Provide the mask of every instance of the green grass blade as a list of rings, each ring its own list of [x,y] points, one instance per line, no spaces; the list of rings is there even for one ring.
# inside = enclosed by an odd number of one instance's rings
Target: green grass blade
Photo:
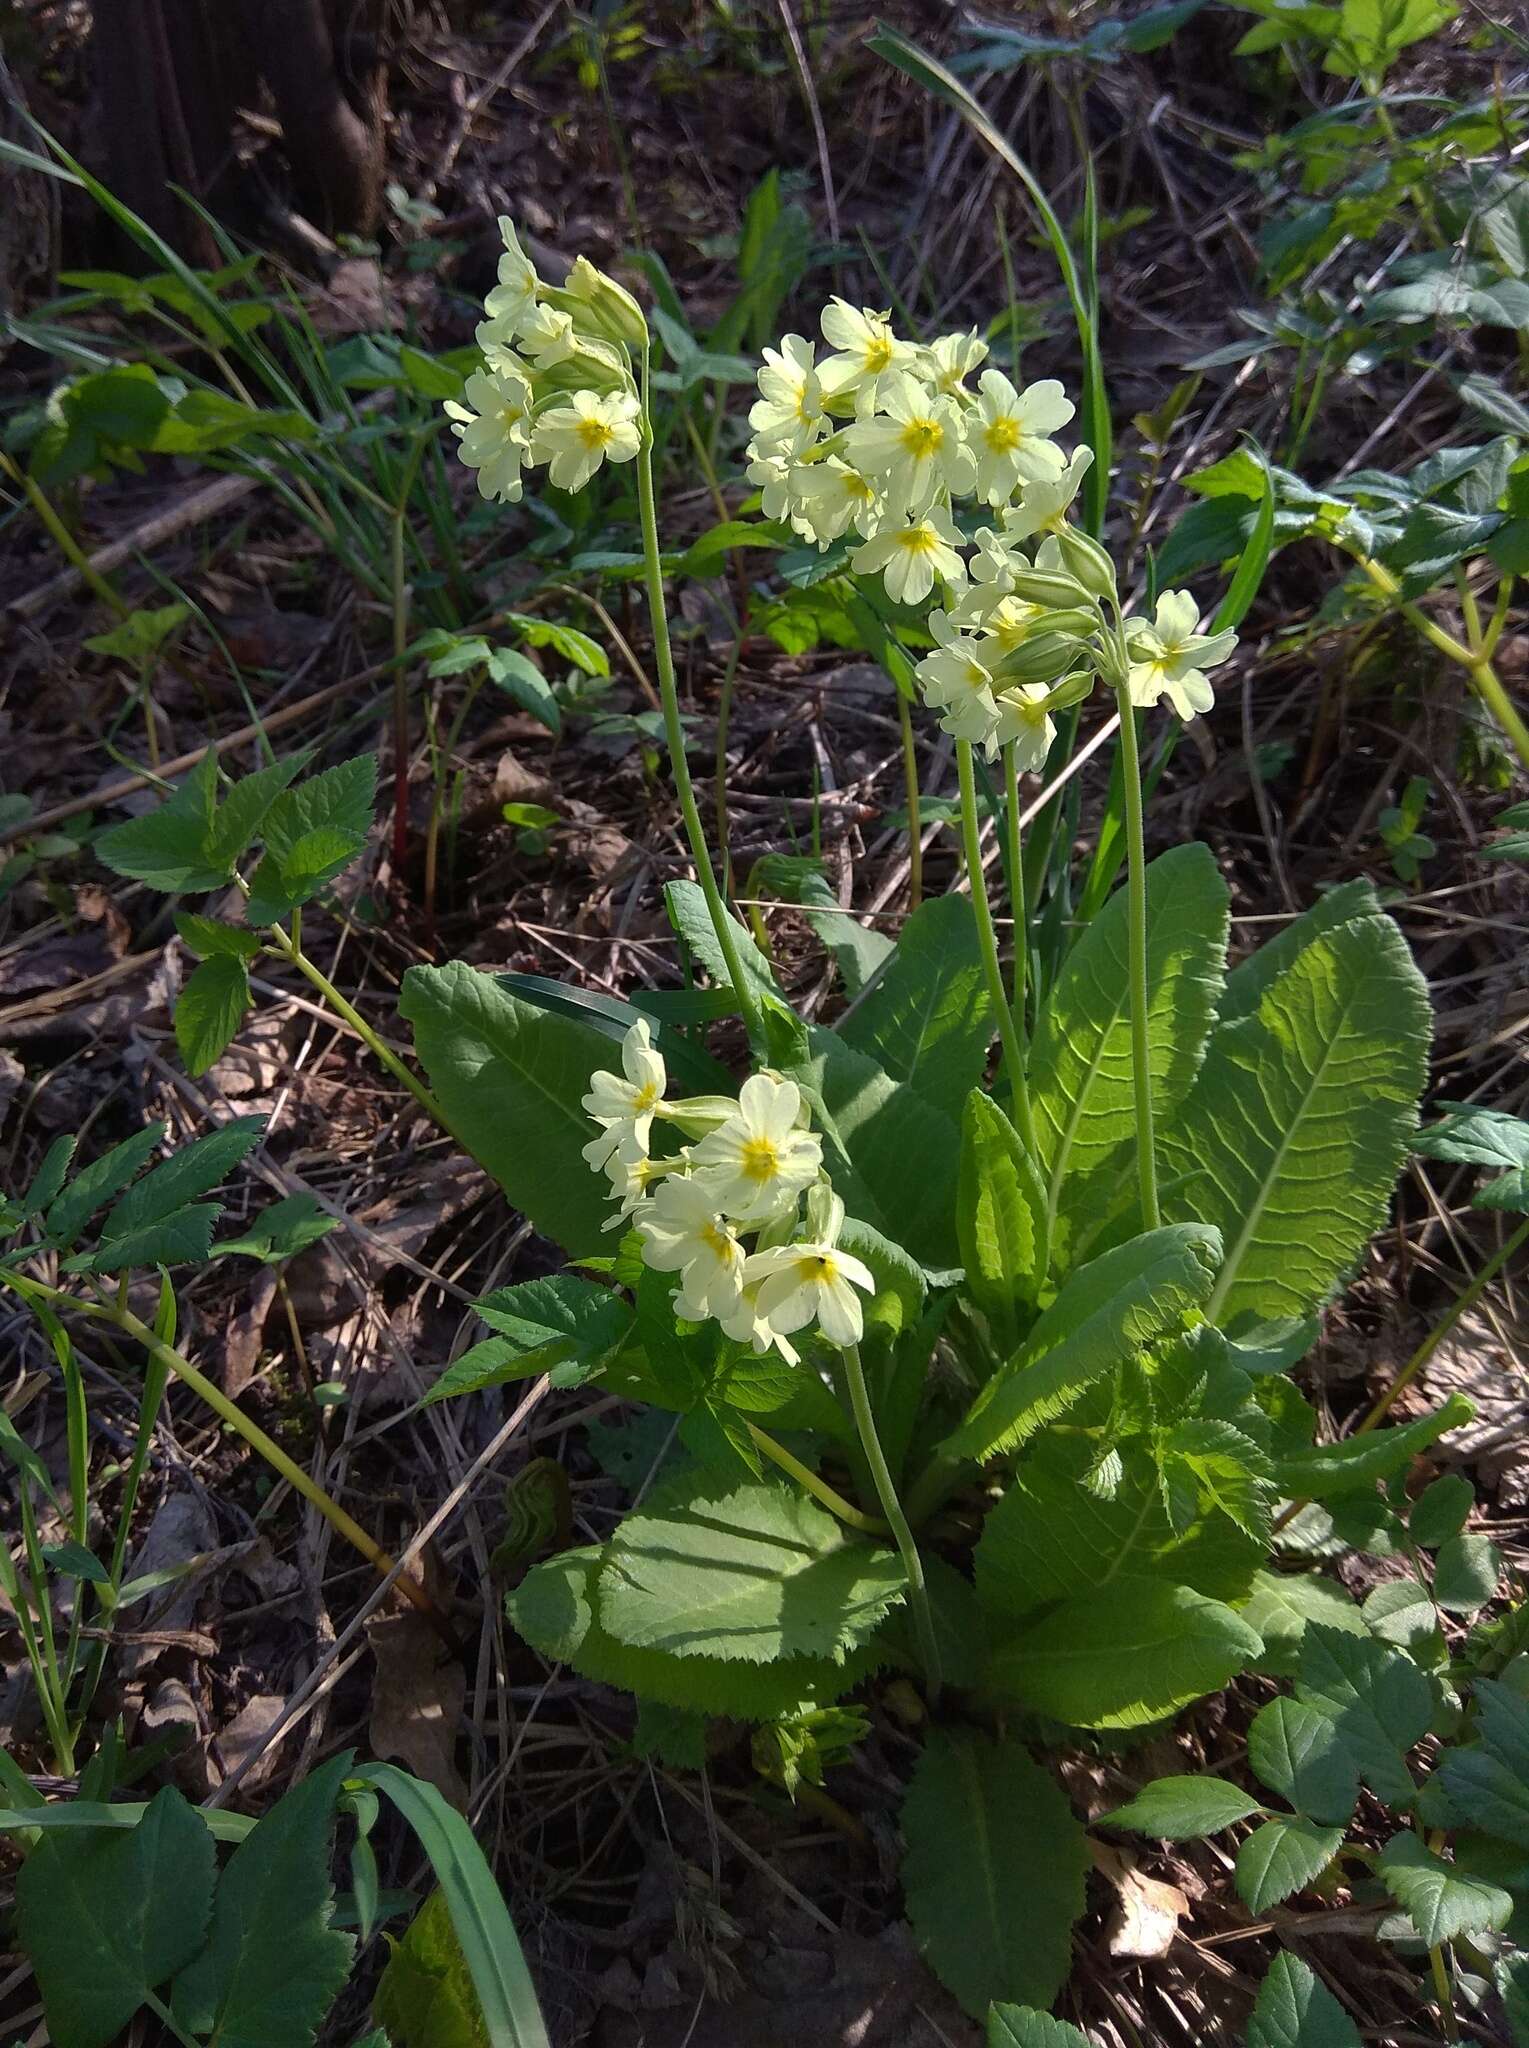
[[[355,1775],[391,1800],[413,1829],[432,1864],[481,2005],[490,2048],[550,2048],[537,1996],[509,1913],[486,1860],[465,1818],[447,1803],[439,1791],[389,1764],[370,1764]]]

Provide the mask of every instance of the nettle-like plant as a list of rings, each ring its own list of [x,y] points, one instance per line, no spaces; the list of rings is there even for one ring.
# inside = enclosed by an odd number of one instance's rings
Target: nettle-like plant
[[[1203,634],[1193,600],[1166,590],[1144,614],[1122,600],[1108,552],[1069,517],[1089,456],[1056,445],[1073,409],[1055,382],[1017,388],[966,334],[916,346],[879,315],[835,300],[822,315],[827,357],[798,335],[765,352],[748,461],[767,516],[741,532],[832,587],[954,741],[968,888],[922,903],[895,941],[833,946],[849,999],[834,1025],[805,1020],[723,895],[691,785],[666,617],[653,476],[652,352],[637,302],[582,259],[561,289],[541,281],[505,222],[505,258],[480,336],[486,362],[450,415],[484,496],[514,502],[531,467],[576,490],[607,463],[635,465],[655,668],[695,878],[668,884],[667,912],[702,985],[598,1001],[459,964],[411,969],[399,1000],[425,1081],[343,1000],[303,948],[299,920],[360,848],[373,764],[261,770],[220,795],[213,769],[97,844],[109,865],[170,892],[240,891],[245,922],[183,916],[182,934],[203,956],[176,1019],[183,1049],[202,1065],[239,1029],[257,949],[296,966],[569,1261],[566,1271],[501,1289],[479,1305],[489,1334],[444,1371],[431,1400],[545,1374],[559,1387],[594,1385],[677,1418],[662,1466],[606,1542],[545,1557],[508,1596],[513,1625],[536,1651],[637,1696],[639,1745],[675,1761],[699,1761],[710,1717],[753,1723],[758,1770],[789,1790],[858,1738],[863,1717],[841,1703],[883,1671],[922,1685],[927,1736],[903,1806],[907,1907],[935,1968],[969,2008],[1049,2006],[1064,1981],[1089,1856],[1084,1826],[1031,1744],[1064,1736],[1112,1747],[1262,1663],[1291,1582],[1267,1569],[1280,1504],[1373,1492],[1469,1411],[1467,1402],[1339,1444],[1314,1445],[1318,1418],[1289,1375],[1387,1209],[1426,1074],[1430,1018],[1424,981],[1367,883],[1338,889],[1229,971],[1229,893],[1208,848],[1187,843],[1145,862],[1137,723],[1163,700],[1182,718],[1210,707],[1209,669],[1232,649],[1227,614]],[[1127,884],[1068,931],[1065,894],[1047,904],[1048,945],[1024,902],[1019,777],[1065,760],[1079,704],[1100,683],[1115,697],[1121,742],[1109,831],[1127,857]],[[12,1261],[0,1277],[53,1317],[130,1313],[96,1276],[128,1262],[109,1225],[105,1255],[75,1255],[79,1294]],[[1006,976],[988,889],[977,788],[981,756],[1009,881],[1017,944]],[[742,1021],[746,1072],[716,1057],[708,1026]],[[1033,2012],[994,2014],[995,2039],[1028,2039]],[[28,1203],[56,1255],[55,1210]]]

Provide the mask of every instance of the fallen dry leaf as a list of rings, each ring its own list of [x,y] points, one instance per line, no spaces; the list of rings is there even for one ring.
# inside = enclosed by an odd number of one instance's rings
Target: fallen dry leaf
[[[379,1757],[400,1759],[416,1776],[435,1786],[452,1805],[465,1812],[468,1790],[456,1766],[455,1753],[466,1696],[466,1677],[461,1662],[448,1655],[429,1621],[395,1594],[391,1605],[379,1611],[365,1625],[377,1666],[369,1730],[371,1748]],[[433,1562],[427,1560],[424,1585],[439,1608],[447,1607]]]
[[[1189,1909],[1189,1901],[1180,1887],[1142,1874],[1129,1853],[1096,1843],[1090,1845],[1093,1863],[1112,1886],[1115,1896],[1106,1929],[1108,1951],[1113,1956],[1158,1960],[1167,1954]]]

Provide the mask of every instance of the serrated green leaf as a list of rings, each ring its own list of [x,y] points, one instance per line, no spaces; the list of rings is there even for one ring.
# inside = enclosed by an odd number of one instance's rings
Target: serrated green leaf
[[[1120,1728],[1149,1725],[1229,1681],[1258,1655],[1261,1640],[1232,1609],[1187,1587],[1122,1577],[1094,1593],[1066,1601],[994,1651],[987,1670],[988,1688],[1073,1727]]]
[[[1313,1623],[1302,1640],[1298,1696],[1328,1715],[1366,1782],[1378,1796],[1397,1808],[1411,1805],[1417,1790],[1404,1758],[1429,1728],[1433,1696],[1426,1677],[1404,1654],[1377,1641]]]
[[[163,1219],[102,1242],[95,1254],[79,1254],[63,1263],[64,1272],[121,1272],[136,1268],[204,1263],[210,1255],[212,1231],[222,1210],[221,1204],[194,1204]]]
[[[1362,2048],[1361,2036],[1345,2010],[1303,1961],[1283,1950],[1275,1958],[1265,1978],[1249,2022],[1246,2048]]]
[[[1160,1438],[1159,1458],[1181,1464],[1195,1477],[1202,1502],[1206,1500],[1249,1536],[1264,1544],[1268,1539],[1273,1494],[1269,1462],[1261,1448],[1233,1424],[1221,1418],[1191,1417],[1177,1423]]]
[[[1249,1598],[1241,1610],[1246,1621],[1262,1636],[1264,1647],[1256,1668],[1274,1675],[1293,1676],[1298,1668],[1299,1643],[1309,1623],[1316,1620],[1355,1634],[1364,1633],[1365,1622],[1351,1596],[1342,1586],[1311,1573],[1285,1574],[1261,1570],[1255,1573]]]
[[[1076,943],[1039,1015],[1030,1055],[1029,1074],[1040,1167],[1053,1220],[1052,1253],[1063,1269],[1084,1255],[1091,1240],[1117,1210],[1133,1198],[1136,1124],[1128,963],[1126,891],[1119,890]],[[1148,1033],[1154,1112],[1162,1129],[1172,1122],[1194,1085],[1221,990],[1229,917],[1228,891],[1208,847],[1193,843],[1173,849],[1148,866]]]
[[[1263,1810],[1260,1800],[1239,1787],[1213,1775],[1182,1775],[1152,1781],[1129,1803],[1103,1816],[1100,1825],[1131,1830],[1159,1839],[1175,1840],[1197,1839],[1220,1831]]]
[[[60,1245],[71,1246],[90,1217],[131,1181],[162,1139],[166,1128],[163,1122],[156,1122],[135,1133],[83,1169],[51,1204],[45,1217],[48,1236]]]
[[[906,922],[881,976],[838,1027],[843,1041],[874,1059],[892,1080],[909,1086],[953,1121],[960,1117],[968,1093],[980,1084],[996,1027],[978,945],[975,914],[967,896],[953,894],[925,901]]]
[[[1034,2008],[996,2003],[990,2010],[988,2021],[987,2048],[1091,2048],[1087,2038],[1071,2025]]]
[[[1189,1224],[1151,1231],[1100,1255],[1071,1274],[1019,1349],[979,1393],[962,1424],[939,1446],[944,1457],[980,1460],[1017,1447],[1044,1424],[1065,1410],[1088,1386],[1149,1343],[1177,1329],[1210,1296],[1221,1257],[1217,1232]]]
[[[1411,1460],[1475,1414],[1474,1406],[1464,1395],[1454,1394],[1437,1409],[1407,1425],[1355,1434],[1349,1438],[1288,1455],[1277,1462],[1277,1479],[1288,1498],[1324,1500],[1371,1490],[1376,1484],[1406,1469]]]
[[[1432,1853],[1416,1833],[1404,1830],[1389,1839],[1376,1862],[1376,1871],[1386,1889],[1408,1915],[1420,1939],[1432,1949],[1463,1935],[1504,1928],[1515,1907],[1512,1894]]]
[[[213,828],[218,767],[216,754],[210,750],[160,807],[101,833],[94,842],[94,851],[110,869],[169,894],[217,889],[230,879],[230,867],[212,858],[210,845]]]
[[[354,1941],[328,1926],[334,1897],[329,1863],[337,1799],[352,1759],[344,1754],[315,1770],[279,1801],[235,1850],[219,1881],[206,1948],[175,1979],[171,2005],[179,2023],[193,2033],[216,2033],[220,2048],[298,2048],[313,2041],[317,2027],[347,1978]]]
[[[1263,1824],[1239,1846],[1233,1879],[1239,1896],[1251,1912],[1261,1914],[1311,1883],[1330,1863],[1345,1839],[1342,1827],[1325,1828],[1301,1817],[1276,1817]]]
[[[278,1263],[296,1255],[340,1227],[337,1220],[327,1214],[314,1196],[304,1193],[280,1199],[260,1212],[241,1235],[222,1241],[216,1248],[217,1256],[249,1255],[265,1263]]]
[[[1250,1725],[1248,1739],[1249,1764],[1263,1784],[1310,1818],[1326,1825],[1347,1823],[1358,1798],[1358,1766],[1332,1717],[1316,1706],[1283,1695],[1263,1706]]]
[[[752,1721],[772,1718],[808,1700],[825,1706],[850,1690],[883,1660],[873,1643],[851,1650],[841,1665],[825,1657],[788,1657],[763,1665],[628,1646],[608,1634],[594,1614],[594,1590],[604,1557],[603,1549],[591,1547],[562,1553],[534,1567],[505,1603],[510,1621],[523,1638],[550,1661],[567,1662],[584,1677],[681,1710]]]
[[[533,1225],[575,1256],[596,1253],[605,1246],[603,1226],[610,1211],[608,1183],[591,1171],[580,1152],[595,1130],[581,1106],[594,1072],[618,1064],[609,1041],[583,1023],[524,1004],[491,977],[459,962],[440,968],[411,968],[403,979],[399,1014],[413,1026],[415,1048],[435,1092],[474,1156]]]
[[[1396,926],[1375,917],[1342,925],[1315,938],[1263,995],[1256,1013],[1217,1031],[1194,1091],[1160,1144],[1166,1218],[1199,1220],[1221,1229],[1226,1254],[1206,1315],[1223,1324],[1301,1315],[1323,1301],[1381,1222],[1411,1134],[1416,1103],[1425,1079],[1431,1021],[1426,987]]]
[[[650,1505],[623,1520],[609,1544],[595,1594],[601,1626],[627,1646],[761,1664],[781,1657],[820,1656],[836,1659],[866,1638],[906,1591],[906,1573],[897,1552],[851,1537],[841,1524],[805,1496],[770,1483],[745,1484],[723,1493],[706,1476],[690,1474],[656,1488]]]
[[[1054,1779],[1014,1739],[1001,1741],[934,1730],[913,1772],[901,1814],[906,1849],[903,1880],[907,1913],[928,1962],[969,2013],[982,2018],[995,2000],[1049,2006],[1069,1973],[1071,1928],[1083,1910],[1088,1851],[1085,1835]]]
[[[266,851],[252,874],[246,914],[252,925],[274,924],[314,896],[358,855],[370,832],[377,771],[376,756],[364,754],[283,791],[265,813],[262,830]]]
[[[1048,1268],[1046,1192],[1034,1163],[1004,1112],[976,1087],[968,1096],[963,1115],[956,1221],[958,1245],[968,1293],[987,1321],[1000,1354],[1012,1353],[1019,1343],[1021,1313],[1032,1308]]]
[[[1445,1648],[1436,1608],[1426,1589],[1410,1576],[1382,1582],[1366,1597],[1363,1608],[1364,1625],[1373,1637],[1404,1651],[1419,1665],[1429,1669],[1442,1661]]]
[[[235,926],[207,916],[177,910],[174,915],[177,932],[190,951],[202,959],[224,955],[247,962],[260,952],[262,945],[260,935],[241,926]]]
[[[311,756],[302,752],[239,779],[218,805],[207,847],[214,863],[231,873],[258,837],[276,799],[286,790]]]
[[[55,1139],[49,1147],[21,1202],[20,1211],[23,1220],[45,1211],[56,1198],[64,1184],[77,1142],[75,1134],[65,1134]]]
[[[195,1955],[205,1937],[213,1896],[215,1857],[213,1839],[199,1815],[174,1788],[161,1789],[132,1830],[44,1833],[28,1856],[17,1878],[17,1926],[22,1946],[36,1975],[54,2048],[105,2048],[126,2026],[146,1998]]]
[[[102,1227],[103,1240],[121,1237],[167,1219],[192,1201],[221,1185],[260,1142],[268,1120],[263,1116],[237,1117],[183,1146],[134,1185],[111,1210]]]
[[[426,1404],[539,1373],[571,1362],[592,1367],[618,1343],[634,1321],[632,1308],[617,1293],[566,1273],[501,1289],[476,1304],[478,1315],[497,1335],[474,1346],[448,1368],[426,1395]]]

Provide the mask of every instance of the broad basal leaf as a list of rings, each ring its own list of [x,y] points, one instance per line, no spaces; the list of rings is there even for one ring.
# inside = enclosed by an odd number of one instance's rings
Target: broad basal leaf
[[[41,1993],[54,2048],[101,2048],[120,2034],[145,1999],[194,1956],[204,1941],[213,1898],[216,1853],[205,1823],[177,1790],[161,1789],[132,1830],[45,1831],[23,1864],[16,1883],[18,1933]]]
[[[982,1090],[974,1088],[967,1097],[962,1119],[961,1153],[957,1195],[957,1237],[969,1295],[987,1319],[995,1344],[1004,1354],[1017,1348],[1022,1314],[1031,1310],[1048,1268],[1046,1195],[1034,1163],[1004,1112]]]
[[[1149,1232],[1099,1256],[1070,1275],[1053,1304],[1040,1317],[1017,1352],[981,1390],[963,1423],[939,1446],[944,1456],[982,1460],[1020,1445],[1041,1426],[1061,1413],[1095,1380],[1156,1339],[1176,1329],[1210,1297],[1220,1259],[1220,1243],[1215,1230],[1181,1225]]]
[[[1076,1261],[1112,1215],[1134,1197],[1136,1119],[1131,1038],[1126,890],[1114,895],[1072,949],[1039,1017],[1030,1056],[1030,1087],[1042,1172],[1054,1221],[1052,1252],[1062,1269]],[[1159,1129],[1168,1128],[1195,1081],[1219,997],[1228,930],[1228,893],[1209,848],[1199,843],[1177,847],[1151,863],[1147,871],[1149,1038],[1154,1107]]]
[[[972,905],[967,896],[953,894],[926,900],[901,929],[895,952],[875,984],[838,1027],[844,1042],[873,1058],[894,1081],[907,1084],[952,1120],[959,1118],[968,1092],[980,1084],[996,1027],[986,986]]]
[[[1187,1530],[1176,1530],[1169,1520],[1155,1463],[1141,1442],[1121,1446],[1118,1482],[1107,1495],[1084,1483],[1096,1454],[1088,1440],[1047,1432],[1018,1463],[1013,1480],[985,1522],[975,1553],[976,1585],[984,1604],[997,1613],[1021,1618],[1057,1599],[1084,1595],[1118,1577],[1153,1578],[1193,1588],[1216,1599],[1232,1601],[1244,1598],[1266,1549],[1218,1513],[1206,1513]]]
[[[1193,1094],[1160,1141],[1164,1216],[1213,1224],[1222,1232],[1226,1255],[1207,1312],[1222,1325],[1300,1315],[1325,1299],[1380,1224],[1412,1130],[1415,1106],[1426,1075],[1430,1022],[1427,992],[1404,940],[1390,919],[1366,917],[1315,938],[1265,993],[1255,1014],[1217,1031]]]
[[[1225,1025],[1255,1013],[1265,993],[1305,948],[1324,933],[1356,919],[1380,915],[1380,903],[1373,884],[1365,877],[1341,884],[1319,896],[1313,904],[1229,972],[1218,1011],[1218,1025]]]
[[[535,1567],[506,1599],[508,1619],[523,1638],[549,1660],[568,1663],[583,1676],[678,1710],[745,1720],[765,1720],[791,1711],[805,1701],[825,1706],[852,1689],[883,1660],[873,1643],[850,1651],[841,1664],[824,1657],[785,1657],[764,1665],[631,1646],[616,1640],[602,1627],[594,1612],[595,1585],[606,1555],[600,1547],[563,1552]]]
[[[1265,1978],[1248,2025],[1246,2048],[1363,2048],[1359,2031],[1332,1993],[1316,1977],[1308,1965],[1287,1951],[1278,1952]]]
[[[901,1814],[906,1850],[902,1876],[908,1916],[932,1968],[972,2015],[984,2017],[994,2000],[1048,2007],[1069,1973],[1071,1928],[1083,1909],[1088,1852],[1085,1835],[1057,1783],[1018,1742],[934,1731],[916,1765]]]
[[[839,1660],[849,1648],[865,1640],[906,1589],[905,1571],[896,1552],[848,1534],[843,1525],[804,1495],[773,1484],[747,1484],[719,1495],[704,1477],[689,1475],[656,1490],[650,1506],[624,1520],[610,1542],[596,1593],[596,1611],[603,1627],[625,1645],[763,1664],[782,1657],[817,1656]]]
[[[633,1310],[620,1295],[568,1272],[499,1290],[475,1305],[480,1318],[496,1333],[453,1362],[426,1395],[426,1404],[570,1365],[590,1370],[616,1345],[633,1321]]]
[[[1261,1640],[1232,1609],[1189,1588],[1156,1581],[1121,1578],[1091,1594],[1064,1602],[993,1652],[986,1679],[991,1690],[1074,1727],[1121,1728],[1150,1724],[1226,1683],[1258,1655]]]
[[[1305,1887],[1324,1871],[1344,1841],[1343,1827],[1323,1827],[1302,1817],[1280,1817],[1268,1820],[1243,1842],[1237,1854],[1234,1876],[1237,1893],[1251,1912],[1261,1914]]]
[[[665,884],[665,902],[670,921],[679,937],[717,986],[725,989],[731,985],[728,970],[701,887],[688,879]],[[729,914],[728,925],[745,976],[758,998],[783,1008],[787,1007],[770,962],[760,950],[749,931]]]
[[[1148,1784],[1130,1803],[1103,1816],[1103,1824],[1113,1828],[1132,1829],[1145,1835],[1168,1840],[1196,1839],[1218,1832],[1264,1809],[1258,1799],[1232,1783],[1212,1775],[1183,1775],[1156,1780]]]
[[[1405,1425],[1359,1433],[1349,1438],[1288,1454],[1277,1462],[1277,1479],[1287,1498],[1324,1500],[1372,1491],[1377,1483],[1406,1470],[1411,1460],[1451,1430],[1462,1426],[1474,1416],[1474,1405],[1465,1395],[1453,1394],[1436,1410]]]
[[[939,1269],[952,1267],[958,1258],[954,1221],[959,1142],[956,1124],[910,1086],[893,1080],[873,1059],[845,1044],[835,1033],[814,1026],[808,1033],[809,1059],[790,1073],[813,1104],[824,1111],[824,1158],[847,1209],[913,1254],[924,1265]]]
[[[1404,1831],[1392,1836],[1381,1852],[1375,1869],[1386,1889],[1408,1915],[1421,1940],[1431,1948],[1457,1939],[1460,1935],[1504,1928],[1515,1907],[1512,1894],[1434,1854],[1416,1832]]]
[[[610,1212],[607,1182],[592,1172],[580,1153],[595,1129],[580,1105],[594,1071],[618,1064],[609,1042],[587,1027],[520,1002],[490,977],[459,962],[440,968],[413,968],[403,977],[399,1012],[413,1027],[416,1050],[432,1086],[471,1151],[532,1225],[576,1255],[608,1248],[601,1228]]]
[[[172,2008],[180,2024],[193,2033],[216,2033],[219,2048],[304,2048],[346,1980],[354,1941],[329,1927],[333,1896],[330,1861],[337,1797],[352,1760],[344,1753],[313,1772],[278,1802],[235,1850],[219,1881],[206,1948],[175,1979]]]

